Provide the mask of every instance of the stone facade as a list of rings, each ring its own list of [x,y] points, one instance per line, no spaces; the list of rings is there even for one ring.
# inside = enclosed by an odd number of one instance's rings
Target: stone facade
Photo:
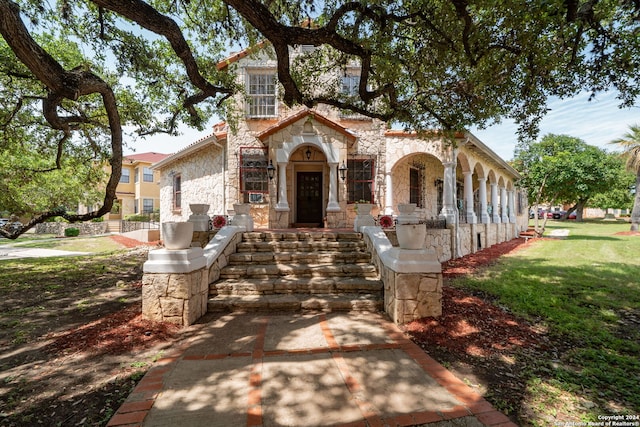
[[[424,315],[438,315],[441,295],[441,276],[434,264],[465,255],[518,236],[528,226],[528,211],[522,191],[516,187],[518,173],[472,134],[464,132],[446,135],[437,131],[426,134],[391,130],[381,121],[342,112],[322,104],[312,109],[301,106],[288,108],[277,101],[277,96],[257,105],[259,109],[251,114],[250,93],[234,97],[233,119],[216,125],[212,134],[158,163],[154,168],[160,171],[161,221],[186,221],[191,213],[188,207],[191,203],[210,204],[209,215],[233,214],[233,205],[249,203],[255,228],[283,229],[297,227],[353,228],[356,217],[355,203],[373,203],[372,217],[383,215],[397,216],[399,204],[416,203],[418,219],[436,220],[446,224],[445,228],[428,230],[424,243],[425,259],[406,260],[416,255],[404,254],[398,259],[387,258],[393,253],[394,232],[388,230],[379,272],[388,282],[387,311],[400,321]],[[238,83],[246,86],[253,74],[264,76],[274,75],[277,63],[264,52],[260,50],[251,54],[237,55],[221,63],[220,67],[236,75]],[[228,257],[227,248],[215,256],[205,255],[210,262],[204,275],[212,282]],[[181,207],[176,207],[175,176],[181,177]],[[210,236],[204,234],[195,238],[200,248]],[[303,178],[311,176],[314,184],[306,184]],[[422,270],[414,271],[415,264],[422,264]]]

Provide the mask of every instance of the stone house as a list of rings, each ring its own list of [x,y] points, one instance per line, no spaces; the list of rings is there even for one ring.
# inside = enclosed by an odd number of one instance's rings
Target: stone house
[[[359,115],[340,111],[326,106],[288,108],[279,102],[275,60],[260,49],[256,52],[240,52],[219,63],[218,67],[235,74],[247,93],[235,99],[240,118],[231,126],[224,122],[215,125],[212,134],[155,163],[152,168],[160,173],[160,205],[161,221],[186,221],[191,214],[189,203],[208,204],[210,216],[233,214],[233,204],[249,203],[256,229],[281,229],[317,227],[334,229],[353,228],[358,203],[372,203],[374,218],[398,215],[397,204],[414,203],[419,217],[430,222],[426,246],[435,250],[439,261],[461,256],[515,237],[528,226],[527,196],[517,188],[518,173],[508,164],[471,133],[460,132],[448,137],[438,132],[423,134],[389,129],[386,123]],[[343,91],[354,90],[359,81],[355,69],[340,73]],[[305,47],[292,48],[292,55],[301,54]]]

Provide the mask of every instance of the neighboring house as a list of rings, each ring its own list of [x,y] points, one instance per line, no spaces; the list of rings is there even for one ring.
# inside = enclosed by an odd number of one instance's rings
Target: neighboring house
[[[160,173],[152,169],[152,165],[168,157],[170,155],[160,153],[150,152],[124,156],[122,164],[122,172],[119,183],[116,190],[116,200],[110,213],[104,216],[105,220],[119,220],[133,214],[146,214],[154,212],[160,208],[160,189],[158,184],[160,179]]]
[[[442,260],[462,255],[517,236],[528,224],[527,196],[516,187],[518,173],[471,133],[455,134],[455,149],[437,131],[424,137],[412,132],[389,130],[385,123],[359,115],[341,112],[327,106],[287,108],[279,102],[275,60],[260,51],[254,53],[242,52],[220,63],[219,68],[236,74],[239,82],[245,86],[247,92],[235,101],[245,109],[233,129],[223,122],[214,126],[213,133],[154,165],[154,169],[160,172],[161,221],[185,221],[190,216],[189,203],[210,204],[209,215],[233,213],[233,203],[249,203],[256,228],[283,229],[301,227],[353,228],[355,203],[373,203],[373,215],[396,215],[399,203],[416,203],[420,218],[446,220],[445,231],[434,232],[434,245],[445,247],[437,255]],[[342,90],[348,93],[359,83],[355,71],[341,72]],[[305,47],[300,47],[293,54],[302,54]]]

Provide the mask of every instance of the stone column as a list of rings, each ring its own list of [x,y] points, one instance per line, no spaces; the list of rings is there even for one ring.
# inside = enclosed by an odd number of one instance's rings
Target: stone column
[[[515,200],[515,190],[512,190],[508,191],[508,195],[509,217],[509,222],[512,223],[516,223],[516,219]]]
[[[276,211],[287,212],[290,210],[288,203],[287,194],[287,183],[286,172],[287,162],[278,162],[278,171],[279,175],[278,180],[278,189],[279,200],[275,208]]]
[[[338,163],[328,163],[330,172],[329,183],[329,192],[328,203],[326,208],[326,212],[338,212],[341,210],[339,205],[337,201],[338,175],[337,173]]]
[[[393,206],[393,187],[392,172],[388,171],[385,175],[385,204],[384,215],[391,215],[394,213]]]
[[[500,195],[501,217],[501,222],[504,223],[508,223],[509,221],[508,212],[508,207],[507,192],[506,187],[501,187],[500,191]]]
[[[500,223],[499,209],[498,190],[497,183],[491,183],[491,203],[492,209],[491,222],[496,223]]]
[[[472,224],[477,222],[477,218],[474,209],[473,196],[472,171],[467,172],[463,172],[464,178],[464,196],[466,208],[466,215],[467,223]]]
[[[456,162],[443,162],[444,170],[443,193],[443,207],[439,217],[445,218],[448,224],[452,224],[456,222],[456,216],[454,206],[454,188],[455,170]]]
[[[487,210],[487,202],[486,181],[486,177],[478,177],[479,187],[480,214],[480,219],[479,217],[481,223],[486,224],[490,223],[490,219]]]

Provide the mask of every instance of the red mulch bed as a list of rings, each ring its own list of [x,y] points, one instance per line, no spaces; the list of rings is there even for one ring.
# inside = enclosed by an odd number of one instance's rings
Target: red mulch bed
[[[158,343],[168,341],[177,337],[180,327],[176,325],[151,321],[142,318],[140,303],[136,303],[102,318],[70,330],[49,335],[45,338],[54,340],[44,349],[48,352],[58,355],[65,355],[82,352],[93,355],[102,355],[106,354],[117,355],[133,352],[148,348]]]
[[[505,350],[509,351],[517,347],[529,347],[541,344],[541,333],[524,320],[518,318],[488,301],[462,290],[444,285],[443,290],[442,309],[443,315],[436,318],[431,317],[417,320],[405,325],[405,330],[412,338],[427,348],[434,345],[458,353],[462,353],[472,356],[489,356]],[[451,260],[443,264],[443,277],[448,278],[474,273],[477,269],[493,263],[501,256],[514,252],[526,244],[524,239],[514,239],[457,259]]]
[[[110,238],[127,248],[134,248],[142,246],[159,246],[160,242],[159,241],[151,242],[143,242],[130,238],[120,235],[111,235]]]

